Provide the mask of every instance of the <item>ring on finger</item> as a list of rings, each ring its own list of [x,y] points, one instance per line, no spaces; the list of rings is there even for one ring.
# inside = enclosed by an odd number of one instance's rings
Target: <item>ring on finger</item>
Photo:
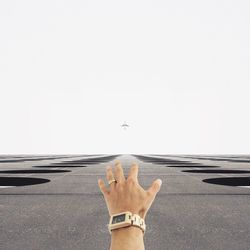
[[[116,183],[118,182],[114,179],[113,179],[109,181],[108,182],[110,186],[111,184],[111,183],[115,182]]]

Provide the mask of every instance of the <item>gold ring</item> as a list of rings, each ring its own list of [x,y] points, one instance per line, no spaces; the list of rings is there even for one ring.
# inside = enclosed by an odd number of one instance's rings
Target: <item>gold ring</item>
[[[109,183],[108,181],[109,185],[114,182],[118,182],[114,179],[110,180]]]

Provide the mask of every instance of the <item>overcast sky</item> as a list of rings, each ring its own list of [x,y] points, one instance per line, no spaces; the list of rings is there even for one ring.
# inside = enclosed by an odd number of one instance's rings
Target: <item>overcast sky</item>
[[[246,0],[215,0],[205,1],[193,0],[149,1],[145,0],[109,1],[59,0],[27,1],[0,0],[0,153],[159,153],[209,154],[218,153],[250,153],[250,2]],[[125,121],[131,126],[126,131],[120,126]]]

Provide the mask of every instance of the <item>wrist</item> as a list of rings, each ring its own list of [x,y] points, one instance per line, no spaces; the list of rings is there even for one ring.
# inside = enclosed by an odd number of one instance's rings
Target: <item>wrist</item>
[[[128,227],[124,227],[116,229],[111,231],[111,234],[112,238],[115,237],[140,237],[142,236],[143,238],[144,234],[143,232],[139,227],[133,226],[126,226]]]

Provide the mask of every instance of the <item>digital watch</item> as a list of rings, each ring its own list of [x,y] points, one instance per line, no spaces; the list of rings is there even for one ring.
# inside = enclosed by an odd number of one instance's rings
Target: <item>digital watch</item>
[[[140,228],[143,232],[144,235],[146,229],[146,225],[143,219],[137,214],[132,214],[131,212],[127,211],[122,213],[111,215],[110,218],[109,224],[107,224],[110,233],[111,235],[111,231],[119,228],[131,226],[135,226]]]

